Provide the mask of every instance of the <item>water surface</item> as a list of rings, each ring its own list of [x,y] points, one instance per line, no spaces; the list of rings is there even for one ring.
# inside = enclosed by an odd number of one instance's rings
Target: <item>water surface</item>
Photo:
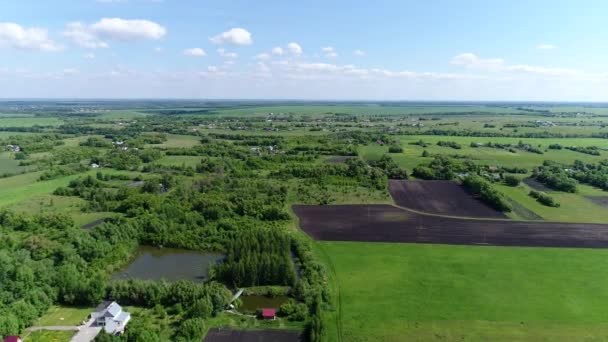
[[[223,254],[201,252],[179,249],[142,246],[138,248],[137,255],[133,261],[126,267],[114,274],[113,279],[128,279],[133,278],[147,280],[157,280],[164,279],[168,281],[186,280],[203,281],[207,278],[209,266],[218,262],[224,258]]]

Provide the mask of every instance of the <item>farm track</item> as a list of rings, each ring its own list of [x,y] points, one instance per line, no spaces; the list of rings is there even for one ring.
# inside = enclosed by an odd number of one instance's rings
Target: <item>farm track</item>
[[[301,206],[297,205],[292,208],[299,218],[301,228],[316,240],[341,241],[396,242],[472,245],[516,246],[529,247],[563,247],[608,248],[608,224],[588,224],[527,221],[519,221],[495,219],[466,218],[424,213],[407,208],[387,205],[348,205],[326,206]]]

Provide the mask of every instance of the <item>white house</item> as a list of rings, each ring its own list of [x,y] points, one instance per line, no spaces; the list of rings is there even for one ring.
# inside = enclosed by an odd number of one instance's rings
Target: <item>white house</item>
[[[115,335],[123,333],[126,326],[130,320],[131,316],[129,312],[123,311],[122,307],[113,301],[105,301],[99,305],[91,315],[91,318],[95,319],[94,325],[101,327],[105,330],[106,333]]]

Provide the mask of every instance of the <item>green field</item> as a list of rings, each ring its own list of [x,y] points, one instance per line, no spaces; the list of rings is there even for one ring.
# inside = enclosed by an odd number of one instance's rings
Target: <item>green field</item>
[[[0,116],[0,127],[21,127],[44,126],[58,126],[62,124],[63,120],[57,118],[49,117],[4,117]]]
[[[59,306],[52,306],[45,315],[40,318],[35,324],[37,326],[47,326],[70,325],[80,325],[83,321],[87,320],[90,313],[94,311],[94,308],[86,307],[82,308],[78,308]]]
[[[542,154],[520,151],[513,153],[506,150],[486,147],[474,148],[470,147],[470,143],[486,143],[517,144],[521,141],[526,144],[530,144],[536,147],[541,146],[540,150],[545,151],[549,145],[557,143],[563,146],[596,146],[603,149],[608,149],[608,140],[604,139],[584,138],[558,138],[546,139],[516,138],[481,137],[457,137],[435,136],[403,136],[399,140],[404,152],[400,154],[390,154],[399,165],[410,170],[422,163],[429,162],[433,158],[424,158],[420,156],[425,149],[431,154],[444,154],[448,155],[455,154],[467,156],[472,160],[479,164],[514,167],[524,167],[530,170],[536,166],[540,166],[545,159],[569,164],[578,159],[587,162],[597,162],[608,157],[608,152],[602,151],[600,156],[594,156],[568,150],[548,150]],[[372,144],[360,148],[359,152],[362,157],[369,160],[379,158],[388,151],[388,146]],[[437,141],[454,141],[461,145],[461,149],[437,146]],[[410,143],[421,140],[430,145],[425,148]]]
[[[340,318],[343,341],[408,341],[412,340],[529,341],[564,339],[599,341],[608,338],[607,308],[604,304],[608,297],[608,272],[604,264],[608,254],[606,250],[462,246],[340,242],[318,242],[319,246],[335,274],[339,288]],[[336,331],[329,333],[335,339]]]
[[[75,335],[75,331],[34,331],[27,336],[24,341],[29,342],[68,342]]]

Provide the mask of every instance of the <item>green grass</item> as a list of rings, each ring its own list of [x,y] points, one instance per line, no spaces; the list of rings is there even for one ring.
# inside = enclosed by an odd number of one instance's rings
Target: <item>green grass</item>
[[[87,320],[90,313],[94,311],[94,308],[89,307],[79,308],[59,306],[52,306],[46,314],[42,316],[39,320],[35,322],[34,326],[55,326],[64,325],[68,326],[75,325],[80,325],[82,321]]]
[[[147,145],[148,147],[175,148],[187,148],[195,146],[200,144],[200,140],[201,138],[197,136],[185,135],[167,134],[167,141],[162,144]]]
[[[521,184],[517,187],[512,187],[495,184],[496,188],[504,194],[518,202],[547,221],[566,222],[597,223],[604,223],[608,222],[608,210],[601,206],[584,197],[588,195],[603,196],[608,196],[608,193],[602,191],[585,185],[578,185],[579,193],[568,193],[556,191],[552,191],[546,192],[560,204],[559,208],[544,206],[528,195],[531,189],[528,185]]]
[[[196,156],[166,156],[156,161],[155,160],[155,164],[170,166],[181,166],[183,165],[188,166],[195,167],[200,164],[202,157]]]
[[[605,318],[608,314],[608,307],[604,304],[608,299],[608,270],[605,266],[608,250],[494,247],[338,242],[319,242],[319,247],[328,257],[334,270],[340,292],[342,335],[342,341],[460,340],[488,341],[508,340],[537,341],[569,336],[578,339],[584,335],[601,341],[608,337],[608,325]],[[331,332],[335,321],[328,317]]]
[[[595,163],[608,157],[608,152],[602,151],[600,156],[593,156],[568,150],[549,150],[542,155],[518,150],[515,154],[506,150],[491,148],[474,148],[470,147],[471,142],[480,143],[505,143],[516,144],[520,141],[530,144],[536,147],[540,144],[543,151],[551,144],[558,143],[564,146],[596,146],[601,148],[608,149],[608,140],[590,138],[560,139],[555,138],[549,139],[492,138],[488,137],[455,137],[433,136],[404,136],[399,139],[401,145],[404,149],[403,153],[391,155],[400,166],[410,170],[422,163],[427,163],[433,158],[424,158],[420,156],[425,149],[432,155],[437,154],[452,155],[456,154],[467,156],[478,164],[514,167],[524,167],[530,170],[534,167],[541,165],[544,160],[551,160],[562,163],[570,164],[575,160]],[[359,152],[364,159],[371,160],[379,158],[388,151],[388,147],[375,144],[360,147]],[[436,142],[441,141],[454,141],[462,145],[461,149],[437,146]],[[426,148],[416,145],[410,145],[410,142],[421,140],[430,145]]]
[[[67,342],[77,333],[74,331],[35,331],[30,333],[24,341],[27,342]]]
[[[58,126],[63,124],[63,120],[57,118],[51,117],[0,117],[0,127],[29,127],[37,125],[42,126]]]

